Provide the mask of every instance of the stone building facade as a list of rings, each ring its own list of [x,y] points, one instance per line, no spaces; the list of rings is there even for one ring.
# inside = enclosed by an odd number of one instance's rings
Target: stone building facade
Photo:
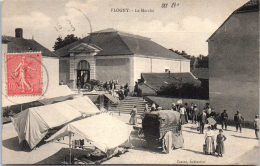
[[[60,57],[60,63],[59,67],[60,75],[59,80],[73,88],[78,88],[80,80],[84,80],[85,82],[91,79],[99,80],[103,82],[111,80],[118,80],[120,85],[128,83],[132,89],[136,80],[137,82],[141,77],[141,73],[160,73],[169,71],[175,73],[186,72],[190,72],[190,61],[154,42],[148,38],[118,31],[113,29],[108,29],[100,31],[94,32],[82,39],[60,49],[55,52]]]

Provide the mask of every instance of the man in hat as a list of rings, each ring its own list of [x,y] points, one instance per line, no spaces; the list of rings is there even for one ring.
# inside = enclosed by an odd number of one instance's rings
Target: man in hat
[[[180,112],[180,110],[181,104],[177,103],[176,104],[176,111],[179,112]]]
[[[194,108],[194,104],[192,102],[191,105],[189,109],[189,114],[188,115],[190,120],[192,120],[192,112]]]
[[[186,111],[185,112],[185,118],[187,124],[189,119],[188,117],[190,110],[188,106],[188,103],[185,103],[184,106]]]
[[[138,96],[138,91],[139,87],[138,89],[138,84],[139,83],[135,82],[134,91],[134,96]]]
[[[213,107],[212,107],[210,115],[211,119],[212,117],[216,122],[216,115],[217,115]],[[210,127],[212,127],[212,129],[216,130],[217,128],[217,123],[216,123]]]
[[[210,117],[212,112],[211,108],[206,108],[205,106],[206,112],[207,110],[206,115],[207,113],[207,118],[209,118]]]
[[[227,130],[227,125],[228,115],[225,109],[221,114],[221,119],[222,129],[222,131],[225,125],[225,130]]]
[[[192,123],[195,123],[195,125],[197,121],[197,117],[198,109],[196,104],[195,104],[193,109],[192,112]]]
[[[234,117],[234,121],[236,125],[236,130],[237,132],[239,127],[240,130],[240,134],[242,131],[242,129],[241,124],[244,119],[240,113],[239,112],[238,110]]]
[[[200,119],[200,134],[203,134],[204,132],[204,127],[207,121],[207,116],[205,110],[203,110],[202,114],[199,116],[201,116]]]
[[[259,115],[256,115],[254,121],[255,134],[257,139],[259,138]]]

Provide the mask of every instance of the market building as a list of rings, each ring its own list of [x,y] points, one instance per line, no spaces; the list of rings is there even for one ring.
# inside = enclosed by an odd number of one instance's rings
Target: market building
[[[118,31],[114,29],[107,29],[95,32],[82,39],[60,49],[55,52],[60,58],[59,73],[60,71],[59,81],[66,84],[72,89],[81,87],[79,83],[83,80],[84,83],[92,79],[99,80],[103,82],[111,80],[118,80],[121,85],[128,83],[132,90],[136,80],[137,82],[141,77],[141,73],[158,73],[169,72],[173,73],[190,72],[190,60],[186,59],[180,55],[177,54],[154,42],[149,38],[131,34]]]
[[[259,0],[251,0],[233,12],[224,22],[211,36],[208,40],[209,62],[209,92],[210,103],[215,107],[218,112],[222,112],[225,108],[228,112],[232,120],[234,114],[238,109],[240,111],[247,121],[252,121],[254,117],[259,111]]]

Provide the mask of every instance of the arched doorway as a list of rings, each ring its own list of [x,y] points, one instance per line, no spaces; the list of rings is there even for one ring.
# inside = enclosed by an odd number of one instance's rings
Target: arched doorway
[[[89,82],[90,78],[90,65],[86,60],[82,60],[78,63],[77,68],[77,88],[83,88],[86,83]]]

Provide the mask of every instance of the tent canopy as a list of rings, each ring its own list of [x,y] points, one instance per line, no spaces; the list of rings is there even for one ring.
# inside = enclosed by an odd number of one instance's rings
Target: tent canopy
[[[68,100],[66,101],[53,104],[36,107],[30,108],[23,111],[16,115],[12,120],[15,129],[18,134],[19,142],[26,140],[31,148],[35,147],[42,139],[47,133],[49,129],[60,126],[82,116],[82,114],[90,115],[100,112],[87,96],[79,97],[72,100]]]
[[[73,96],[75,96],[75,94],[71,94],[73,95],[61,96],[52,98],[48,98],[37,101],[41,103],[44,105],[52,104],[63,101],[71,99],[73,99]]]
[[[131,130],[130,127],[121,121],[114,117],[113,117],[107,113],[101,113],[103,114],[96,115],[85,119],[70,123],[57,132],[53,135],[46,141],[48,141],[69,135],[70,132],[78,135],[90,142],[96,147],[102,151],[106,153],[109,150],[117,147],[127,141],[130,135]]]
[[[89,98],[88,96],[82,96],[78,97],[74,98],[76,99],[70,100],[65,101],[65,103],[71,106],[76,109],[81,113],[89,115],[99,113],[97,112],[101,112],[100,111],[96,106]]]
[[[75,95],[75,93],[69,89],[67,85],[58,85],[60,86],[55,86],[55,88],[48,89],[44,95],[40,97],[38,96],[8,96],[2,93],[2,107],[8,107],[14,105],[15,105],[32,102],[34,101],[38,101],[43,102],[43,104],[52,100],[51,98],[65,97],[71,95]]]

